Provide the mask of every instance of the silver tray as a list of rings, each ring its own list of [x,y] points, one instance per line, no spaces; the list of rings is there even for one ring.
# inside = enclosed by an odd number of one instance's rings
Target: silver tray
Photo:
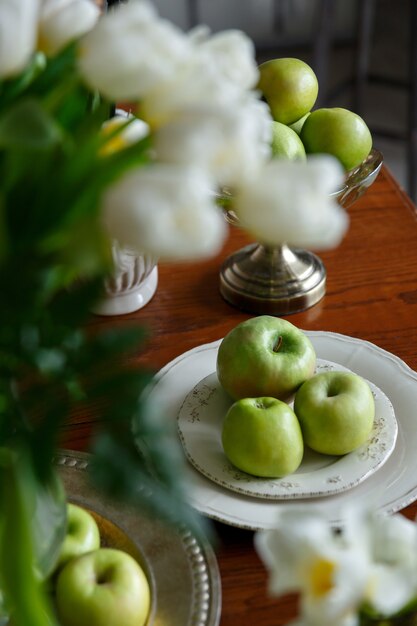
[[[54,460],[64,484],[68,500],[86,508],[93,514],[99,524],[102,544],[127,551],[139,561],[146,573],[151,586],[152,600],[151,610],[147,626],[218,626],[220,620],[221,604],[221,583],[216,558],[213,551],[209,545],[200,543],[189,530],[175,531],[154,519],[143,516],[135,509],[105,501],[91,486],[86,470],[91,456],[85,453],[62,450]]]

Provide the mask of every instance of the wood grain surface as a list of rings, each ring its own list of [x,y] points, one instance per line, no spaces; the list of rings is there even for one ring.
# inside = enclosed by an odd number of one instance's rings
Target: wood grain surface
[[[384,167],[374,185],[349,210],[350,228],[342,244],[335,250],[320,253],[328,272],[327,293],[321,302],[307,311],[288,316],[291,322],[303,329],[333,331],[370,341],[400,357],[413,369],[417,369],[417,213],[415,207]],[[157,370],[183,352],[201,344],[221,338],[237,324],[251,316],[228,305],[219,294],[219,268],[224,257],[251,241],[237,228],[231,228],[229,238],[220,254],[207,262],[159,265],[159,286],[153,299],[143,310],[118,318],[92,317],[90,324],[94,327],[143,325],[149,329],[149,338],[143,350],[133,357],[133,361]],[[253,533],[217,523],[215,527],[219,539],[217,554],[222,579],[223,599],[221,625],[276,626],[283,625],[296,616],[296,601],[294,596],[279,600],[267,596],[265,571],[253,548]],[[92,427],[99,414],[97,407],[85,407],[76,411],[62,435],[62,445],[67,448],[87,450]],[[417,509],[415,503],[402,512],[408,517],[414,517]]]

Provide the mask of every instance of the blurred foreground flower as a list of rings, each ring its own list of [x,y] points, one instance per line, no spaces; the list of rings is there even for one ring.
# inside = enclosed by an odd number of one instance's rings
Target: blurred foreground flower
[[[348,227],[348,216],[331,194],[339,188],[344,180],[341,166],[333,158],[325,156],[310,157],[306,163],[293,161],[275,160],[266,165],[259,176],[242,183],[235,196],[233,206],[242,227],[247,229],[262,243],[271,245],[284,244],[303,248],[324,249],[334,247],[339,244]]]
[[[182,63],[187,63],[191,51],[191,47],[185,34],[168,21],[160,19],[150,2],[136,0],[118,8],[100,19],[96,27],[81,41],[79,51],[79,65],[81,73],[89,85],[111,100],[117,101],[130,100],[135,101],[143,97],[162,82],[175,77]]]
[[[299,595],[299,609],[300,617],[292,626],[358,626],[368,619],[387,619],[406,609],[417,597],[417,525],[398,514],[390,517],[375,514],[362,508],[351,507],[344,511],[345,521],[340,529],[332,528],[325,514],[316,508],[294,508],[281,513],[273,530],[258,532],[255,536],[255,546],[269,573],[269,593],[275,597],[296,591]]]
[[[0,78],[12,76],[23,70],[29,61],[34,51],[37,37],[37,27],[38,13],[40,5],[40,0],[1,0],[0,5]]]
[[[136,118],[119,109],[114,116],[104,122],[101,128],[101,133],[103,137],[107,136],[108,140],[101,146],[100,154],[105,156],[126,148],[138,142],[142,139],[149,135],[150,130],[148,125],[143,121]]]
[[[43,0],[39,23],[38,48],[47,54],[48,56],[55,55],[72,41],[87,33],[94,26],[98,19],[99,15],[99,10],[97,6],[91,2],[87,2],[84,0]]]
[[[155,150],[157,158],[163,162],[172,163],[191,163],[198,164],[208,170],[220,186],[238,187],[242,180],[249,178],[256,178],[266,161],[270,156],[271,127],[269,113],[265,104],[254,98],[248,98],[236,111],[224,106],[211,107],[204,105],[184,110],[171,121],[158,129],[155,134]]]
[[[372,565],[369,582],[366,592],[365,601],[373,611],[380,615],[389,616],[396,613],[417,597],[417,524],[400,515],[395,515],[390,517],[384,517],[380,516],[373,518],[368,527],[370,550]]]
[[[337,534],[317,510],[312,512],[295,509],[281,514],[277,526],[273,531],[258,533],[256,537],[256,545],[258,552],[270,573],[269,590],[272,595],[280,595],[291,592],[300,592],[300,615],[306,626],[349,626],[357,623],[354,618],[361,600],[368,572],[368,561],[367,552],[364,548],[359,519],[352,520],[357,532],[350,533],[348,540]]]
[[[203,170],[188,166],[160,165],[141,168],[128,173],[109,189],[105,196],[103,211],[103,220],[108,230],[120,242],[127,247],[167,260],[187,260],[209,256],[214,252],[223,241],[226,233],[226,223],[218,209],[211,189],[212,181]]]

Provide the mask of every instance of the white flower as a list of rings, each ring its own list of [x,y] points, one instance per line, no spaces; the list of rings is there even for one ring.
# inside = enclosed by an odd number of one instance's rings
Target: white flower
[[[237,117],[239,109],[245,108],[245,100],[249,93],[249,87],[256,82],[258,73],[252,44],[243,33],[236,31],[228,31],[209,37],[206,29],[199,29],[188,37],[191,48],[187,57],[170,78],[155,85],[155,88],[144,93],[139,107],[140,115],[154,127],[158,127],[171,121],[184,111],[194,108],[211,107],[229,108]]]
[[[80,56],[79,60],[80,70],[87,83],[111,100],[137,100],[160,83],[170,78],[176,71],[179,63],[189,58],[191,45],[186,36],[170,22],[160,19],[151,4],[143,0],[132,0],[127,4],[121,5],[101,18],[93,29],[85,36],[80,45]]]
[[[238,108],[206,106],[185,109],[167,124],[160,127],[155,134],[155,151],[158,159],[165,162],[187,164],[192,163],[208,169],[219,185],[232,186],[239,184],[241,180],[256,175],[270,157],[270,136],[272,127],[268,106],[254,97],[247,97]]]
[[[44,0],[42,6],[39,24],[39,48],[48,55],[55,55],[63,48],[72,41],[91,30],[99,16],[100,12],[97,6],[90,0]]]
[[[104,223],[111,237],[118,240],[120,244],[165,260],[187,260],[207,257],[217,252],[222,244],[226,233],[226,225],[223,216],[213,201],[211,190],[213,181],[203,171],[188,167],[161,165],[152,165],[129,172],[107,191],[104,198],[103,215]]]
[[[152,6],[144,0],[132,0],[129,4],[122,6],[101,18],[98,24],[81,42],[79,60],[80,70],[87,83],[111,99],[138,101],[138,115],[152,126],[158,128],[190,108],[206,106],[229,107],[237,112],[242,104],[242,99],[257,82],[258,74],[253,43],[240,31],[230,31],[210,36],[205,28],[187,35],[168,22],[159,18]]]
[[[114,116],[102,124],[102,133],[110,135],[120,128],[119,132],[113,136],[111,136],[101,149],[101,154],[111,154],[117,151],[125,148],[139,141],[148,135],[150,131],[149,127],[145,122],[122,110],[118,109],[115,116]]]
[[[311,157],[305,162],[295,162],[275,159],[268,163],[257,178],[245,181],[236,192],[234,208],[243,227],[249,231],[262,243],[271,245],[286,243],[290,245],[316,249],[323,249],[333,247],[339,244],[348,227],[348,215],[329,194],[339,187],[343,179],[343,172],[337,161],[330,156]]]
[[[368,555],[359,524],[354,522],[358,532],[350,534],[348,539],[335,533],[324,515],[317,509],[290,508],[281,512],[276,529],[257,533],[255,537],[255,546],[269,573],[269,592],[275,596],[291,592],[300,592],[301,623],[307,626],[348,626],[358,624],[357,611],[362,599],[369,569]],[[351,541],[353,536],[357,537],[357,541]]]
[[[370,523],[369,536],[374,564],[371,572],[370,582],[367,589],[367,600],[378,613],[389,616],[397,612],[405,606],[409,601],[417,596],[417,525],[399,514],[392,516],[379,516],[373,517]]]
[[[0,0],[0,77],[7,77],[15,75],[24,69],[35,50],[37,37],[37,25],[40,0]]]
[[[192,53],[188,58],[166,81],[160,83],[153,89],[144,94],[139,105],[139,116],[149,122],[151,126],[156,128],[169,122],[183,111],[196,107],[206,106],[229,107],[237,111],[241,105],[243,95],[247,93],[234,83],[226,80],[215,63],[210,61],[206,55]]]
[[[217,33],[210,36],[210,31],[204,27],[198,27],[193,31],[191,31],[190,36],[195,43],[197,53],[207,57],[207,61],[214,64],[227,81],[240,86],[244,91],[255,87],[258,81],[259,73],[255,55],[255,48],[252,40],[241,31],[237,30],[229,30]]]

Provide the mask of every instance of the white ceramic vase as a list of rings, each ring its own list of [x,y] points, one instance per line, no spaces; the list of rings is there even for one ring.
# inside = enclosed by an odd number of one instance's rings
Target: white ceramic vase
[[[155,293],[158,282],[158,272],[156,259],[147,255],[139,255],[134,251],[126,248],[122,248],[115,242],[112,248],[114,267],[113,275],[104,280],[105,296],[92,310],[94,314],[109,316],[127,314],[140,309],[148,303]]]

